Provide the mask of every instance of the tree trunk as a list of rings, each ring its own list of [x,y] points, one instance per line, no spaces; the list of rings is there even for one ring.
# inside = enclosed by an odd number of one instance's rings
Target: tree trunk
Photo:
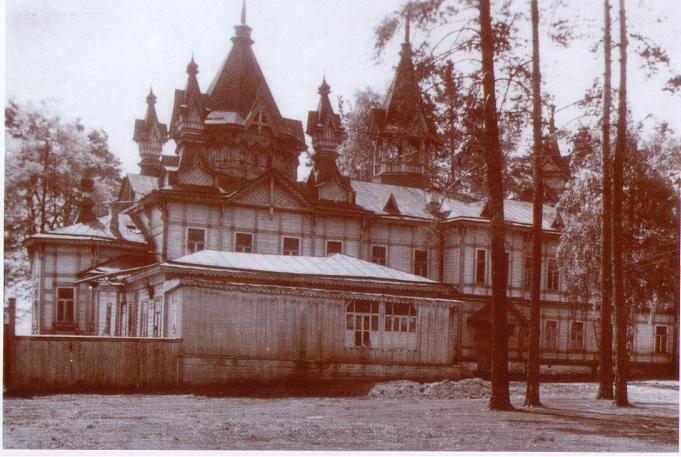
[[[611,91],[611,27],[610,4],[609,0],[604,0],[604,15],[605,19],[604,32],[604,52],[605,58],[602,133],[602,192],[601,245],[601,295],[600,364],[600,371],[599,386],[597,398],[602,399],[613,399],[612,331],[612,258],[611,253],[612,191],[610,145]]]
[[[613,175],[612,250],[613,258],[616,341],[615,405],[620,406],[628,406],[627,382],[628,372],[627,335],[628,313],[624,295],[623,270],[622,210],[623,196],[623,166],[627,135],[627,76],[626,72],[627,54],[627,37],[625,1],[619,0],[620,12],[620,81],[618,107],[618,116],[617,135],[613,165]]]
[[[506,301],[506,286],[507,268],[505,254],[505,236],[502,175],[503,165],[503,158],[500,145],[496,106],[494,64],[494,41],[491,22],[490,0],[479,0],[480,22],[480,34],[482,59],[484,104],[483,108],[485,128],[483,142],[486,153],[487,179],[489,196],[488,205],[490,212],[490,224],[489,228],[491,249],[492,283],[493,294],[492,299],[493,320],[492,329],[492,349],[491,372],[492,391],[489,405],[491,410],[509,410],[514,409],[510,401],[508,367],[508,337]]]
[[[540,303],[541,257],[542,245],[541,241],[542,231],[543,188],[542,167],[542,117],[541,94],[540,56],[539,41],[539,19],[538,0],[531,0],[533,63],[532,83],[533,99],[533,140],[534,144],[533,167],[534,188],[533,201],[532,253],[531,270],[531,297],[529,331],[529,349],[525,406],[541,406],[539,387],[539,369]]]

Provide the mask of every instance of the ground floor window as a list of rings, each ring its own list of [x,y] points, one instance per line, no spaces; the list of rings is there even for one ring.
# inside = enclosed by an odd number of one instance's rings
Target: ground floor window
[[[663,354],[667,352],[667,326],[656,326],[655,331],[655,353]]]
[[[554,350],[558,348],[558,324],[556,320],[548,320],[545,322],[544,343],[544,348],[547,349]]]
[[[155,339],[162,336],[162,304],[160,298],[156,298],[153,303],[154,303],[153,310],[153,331],[152,335]]]
[[[416,350],[417,314],[416,308],[413,304],[393,303],[388,303],[366,300],[352,300],[346,306],[346,346],[379,349],[397,349]]]
[[[570,332],[570,348],[573,350],[583,350],[584,346],[584,322],[572,322]]]
[[[346,307],[346,345],[358,347],[373,347],[378,346],[379,308],[379,303],[370,301],[360,300],[352,300]]]
[[[56,320],[60,323],[70,323],[74,322],[75,314],[75,289],[72,287],[57,287],[57,313]]]

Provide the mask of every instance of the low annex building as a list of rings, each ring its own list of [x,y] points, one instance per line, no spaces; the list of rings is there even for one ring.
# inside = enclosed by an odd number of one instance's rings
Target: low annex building
[[[373,182],[354,181],[341,173],[336,164],[344,129],[329,100],[330,86],[322,80],[317,108],[309,113],[305,132],[301,122],[282,117],[255,57],[251,32],[243,14],[229,54],[205,93],[198,85],[198,63],[190,59],[185,88],[174,92],[174,106],[169,126],[160,122],[155,110],[156,95],[149,93],[145,118],[134,123],[134,140],[139,144],[140,174],[127,174],[109,214],[98,218],[92,214],[86,197],[77,224],[31,237],[26,243],[31,260],[34,295],[32,314],[34,336],[17,339],[26,362],[17,368],[20,379],[45,385],[130,384],[116,375],[99,376],[107,361],[86,356],[94,351],[113,363],[128,363],[125,354],[136,353],[137,366],[126,366],[137,385],[211,384],[248,379],[270,380],[291,377],[331,378],[456,377],[473,370],[489,370],[491,282],[487,208],[484,202],[459,199],[430,189],[427,163],[437,135],[425,111],[415,75],[408,33],[384,105],[373,113],[371,129],[374,139]],[[598,314],[590,304],[569,302],[556,254],[562,223],[554,207],[544,207],[544,253],[542,272],[541,348],[543,366],[590,373],[596,364]],[[522,371],[527,357],[531,203],[506,200],[510,357],[513,370]],[[670,369],[676,356],[677,324],[671,314],[636,315],[632,363],[655,370]],[[556,144],[549,163],[552,190],[558,193],[568,176]],[[314,153],[312,171],[305,182],[297,182],[298,155],[306,150],[305,133],[311,138]],[[34,352],[49,347],[63,356],[42,359]],[[162,155],[162,147],[171,138],[176,144],[175,155]]]

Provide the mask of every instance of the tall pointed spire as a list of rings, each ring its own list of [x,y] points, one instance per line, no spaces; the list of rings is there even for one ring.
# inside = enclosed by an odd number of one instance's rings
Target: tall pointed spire
[[[406,44],[410,44],[410,19],[408,15],[406,16],[405,29],[405,39],[404,43]]]
[[[430,147],[434,141],[434,129],[424,106],[412,57],[409,16],[405,10],[405,38],[400,55],[400,60],[382,108],[374,110],[372,126],[377,139],[374,157],[374,180],[386,184],[394,184],[425,188],[429,185],[427,163]]]
[[[346,191],[341,200],[348,201],[352,200],[352,188],[347,177],[341,175],[336,162],[338,155],[337,149],[344,137],[344,130],[341,125],[340,116],[334,113],[329,97],[331,90],[324,76],[318,91],[320,95],[317,111],[308,112],[307,133],[311,138],[314,151],[313,158],[313,166],[307,183],[317,189],[317,197],[322,198],[318,186],[335,180]]]
[[[241,25],[246,25],[246,0],[244,0],[242,1],[241,20]]]
[[[144,120],[136,120],[133,139],[138,144],[139,154],[141,158],[140,165],[142,175],[153,176],[159,176],[160,172],[160,157],[162,153],[163,144],[167,141],[167,128],[165,124],[159,123],[155,108],[155,104],[157,99],[151,87],[149,93],[146,98],[147,104],[147,108]]]

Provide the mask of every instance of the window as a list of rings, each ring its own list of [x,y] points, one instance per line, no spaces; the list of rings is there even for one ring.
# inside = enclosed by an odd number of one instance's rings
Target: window
[[[136,308],[134,303],[127,303],[127,315],[128,319],[126,336],[136,336],[137,312]]]
[[[147,300],[141,302],[141,309],[140,332],[140,337],[148,337],[148,312],[149,304]]]
[[[385,316],[385,332],[403,332],[416,333],[416,308],[410,304],[386,303]]]
[[[475,280],[475,284],[482,285],[486,284],[486,255],[487,251],[483,249],[476,249],[476,257]]]
[[[524,271],[523,284],[525,289],[530,289],[531,285],[532,275],[532,259],[529,255],[525,257],[524,267]]]
[[[505,257],[507,273],[506,280],[506,288],[510,287],[511,283],[511,255],[509,252],[505,252]]]
[[[557,264],[557,260],[555,258],[551,258],[547,260],[547,290],[555,291],[559,289],[559,276]]]
[[[253,252],[252,245],[252,235],[247,233],[235,233],[235,252],[240,252],[249,253]]]
[[[372,246],[371,256],[372,262],[381,265],[386,265],[386,261],[387,257],[386,252],[386,246]]]
[[[544,346],[545,349],[552,349],[554,350],[558,348],[557,321],[556,320],[547,320],[545,323]]]
[[[655,331],[655,353],[663,354],[667,353],[667,326],[656,326]]]
[[[106,311],[105,326],[104,331],[104,335],[110,335],[111,333],[112,310],[112,304],[107,302]]]
[[[379,324],[379,303],[362,300],[352,300],[346,307],[346,346],[362,347],[369,348],[378,344]]]
[[[343,242],[341,241],[327,241],[326,244],[326,254],[327,256],[338,253],[342,253],[343,249]]]
[[[189,228],[187,230],[187,249],[189,253],[199,252],[205,248],[205,229]]]
[[[153,331],[152,335],[155,339],[162,336],[162,326],[161,322],[162,314],[162,306],[160,297],[154,300],[153,317]]]
[[[299,238],[288,237],[284,237],[282,244],[282,251],[283,255],[296,256],[300,255],[300,250],[299,248],[300,242]]]
[[[428,252],[425,250],[420,250],[416,249],[418,250],[414,250],[414,273],[419,276],[428,277]]]
[[[71,287],[57,287],[57,322],[62,323],[73,323],[75,314],[75,289]]]
[[[572,322],[571,326],[570,337],[570,348],[574,350],[582,350],[584,347],[584,322]]]

